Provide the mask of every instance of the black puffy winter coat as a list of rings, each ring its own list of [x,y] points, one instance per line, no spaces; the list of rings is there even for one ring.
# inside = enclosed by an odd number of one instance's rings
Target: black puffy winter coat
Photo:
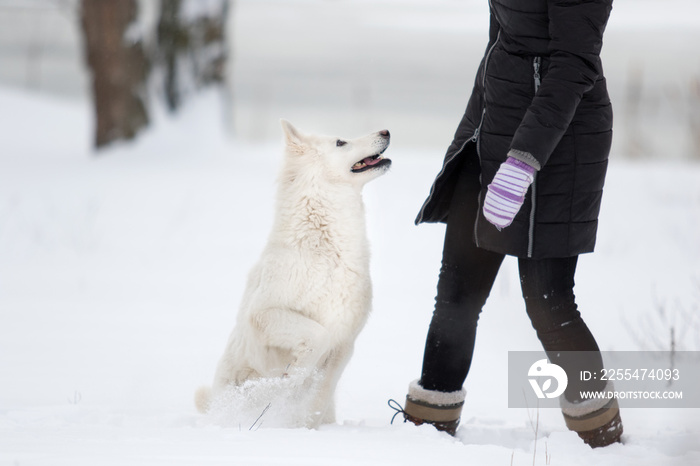
[[[612,111],[600,59],[603,34],[612,6],[612,0],[490,0],[491,19],[489,44],[479,68],[471,98],[428,197],[415,222],[447,222],[451,198],[459,169],[465,162],[480,167],[475,176],[480,176],[479,212],[474,231],[474,239],[479,247],[509,255],[536,258],[569,257],[594,250],[601,199],[612,135]],[[481,206],[488,185],[509,153],[523,157],[539,170],[522,207],[511,226],[499,231],[484,218]]]

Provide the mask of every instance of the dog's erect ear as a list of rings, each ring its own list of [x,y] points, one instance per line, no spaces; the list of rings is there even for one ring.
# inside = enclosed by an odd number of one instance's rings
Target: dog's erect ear
[[[284,132],[285,142],[289,145],[302,145],[304,140],[304,134],[296,128],[288,121],[284,119],[280,119],[280,123]]]

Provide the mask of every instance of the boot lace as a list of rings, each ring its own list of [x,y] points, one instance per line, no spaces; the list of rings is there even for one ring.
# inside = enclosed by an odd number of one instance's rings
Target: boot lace
[[[388,406],[395,411],[394,415],[392,416],[390,424],[394,425],[393,424],[393,423],[397,415],[401,414],[405,414],[405,411],[400,403],[393,399],[389,399],[388,402]]]

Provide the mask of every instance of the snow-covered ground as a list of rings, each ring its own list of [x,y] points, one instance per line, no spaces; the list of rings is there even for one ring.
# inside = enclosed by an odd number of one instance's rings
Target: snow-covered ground
[[[90,110],[84,105],[0,88],[0,465],[325,465],[489,464],[498,465],[699,465],[700,409],[623,409],[625,444],[592,451],[566,429],[558,409],[508,409],[506,389],[507,351],[540,349],[520,301],[516,262],[507,259],[481,320],[474,366],[466,385],[469,394],[457,438],[391,420],[390,397],[402,402],[408,382],[419,375],[424,337],[431,314],[443,234],[442,226],[413,227],[413,219],[441,162],[442,150],[412,150],[397,138],[387,153],[394,161],[391,172],[366,187],[365,198],[373,254],[374,310],[338,390],[338,423],[315,430],[271,428],[272,423],[220,424],[195,412],[191,395],[200,384],[208,383],[233,322],[246,274],[259,254],[272,220],[273,190],[282,144],[252,145],[223,138],[213,93],[196,100],[175,120],[160,116],[155,127],[137,141],[94,156],[89,150]],[[700,166],[677,162],[630,163],[616,160],[609,170],[597,253],[581,257],[576,292],[583,315],[605,350],[636,350],[658,338],[664,350],[671,325],[678,328],[677,349],[700,350]],[[325,126],[307,129],[326,133]]]
[[[233,11],[232,108],[212,93],[194,101],[175,119],[156,114],[154,126],[136,141],[95,155],[90,151],[91,123],[76,25],[28,10],[26,1],[7,0],[0,7],[0,103],[0,465],[353,465],[461,464],[488,465],[700,465],[700,409],[624,409],[625,444],[592,451],[566,429],[559,411],[507,408],[507,350],[539,350],[520,297],[516,261],[507,258],[481,319],[475,359],[467,384],[467,401],[457,438],[391,420],[390,398],[403,402],[408,382],[419,375],[425,334],[432,311],[444,229],[440,226],[413,227],[413,219],[429,188],[463,108],[484,43],[486,1],[410,0],[239,0]],[[281,144],[276,142],[279,116],[308,130],[353,136],[385,128],[392,130],[392,171],[366,187],[365,198],[373,257],[374,310],[338,389],[338,424],[315,430],[275,428],[272,410],[249,430],[255,419],[237,423],[196,415],[191,397],[196,387],[209,382],[233,322],[247,272],[257,258],[269,231]],[[616,136],[603,205],[597,252],[580,259],[576,292],[581,312],[604,350],[668,350],[673,327],[676,350],[700,351],[700,165],[682,161],[698,157],[700,5],[696,0],[641,0],[616,0],[603,52],[616,118]],[[70,100],[16,90],[18,85],[83,97]],[[236,139],[223,137],[221,114],[232,116]],[[22,30],[28,43],[15,46]]]

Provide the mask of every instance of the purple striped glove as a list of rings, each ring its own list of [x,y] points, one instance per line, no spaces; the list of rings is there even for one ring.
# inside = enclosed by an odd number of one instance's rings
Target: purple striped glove
[[[509,156],[501,165],[488,189],[484,202],[483,212],[486,219],[500,230],[510,225],[523,204],[527,190],[534,179],[535,168],[524,162]]]

